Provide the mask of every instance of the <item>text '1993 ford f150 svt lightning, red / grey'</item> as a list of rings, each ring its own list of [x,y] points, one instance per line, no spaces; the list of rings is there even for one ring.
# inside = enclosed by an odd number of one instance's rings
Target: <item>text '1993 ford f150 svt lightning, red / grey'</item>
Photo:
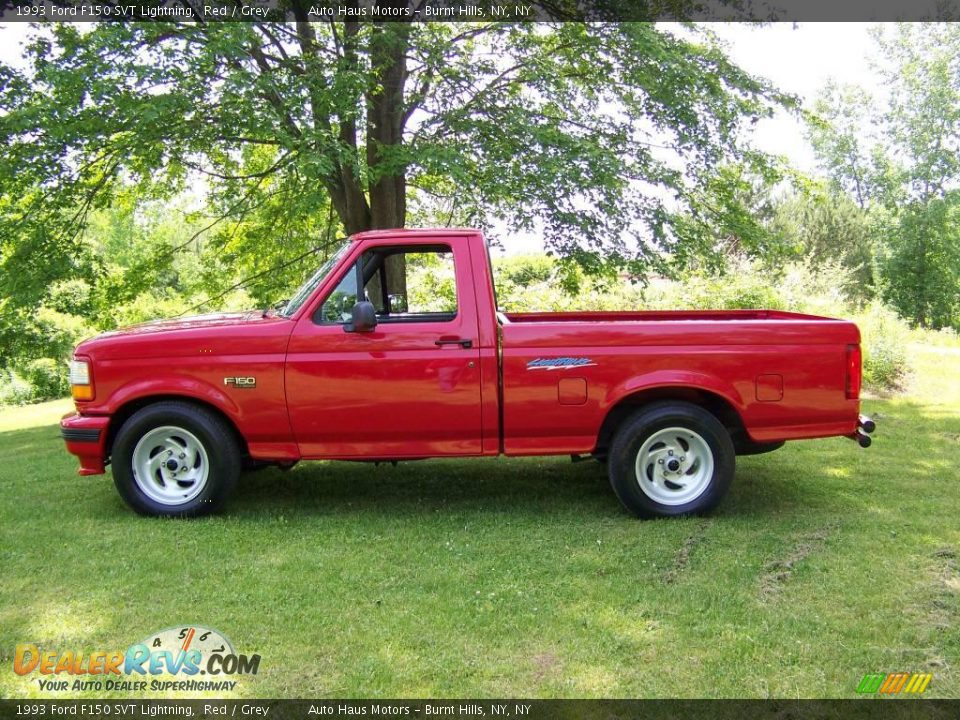
[[[148,323],[103,334],[78,345],[69,372],[77,411],[61,419],[61,431],[69,451],[79,458],[81,475],[102,474],[109,461],[118,493],[138,513],[189,517],[218,510],[234,488],[243,465],[273,463],[285,467],[306,459],[381,461],[470,456],[591,455],[607,463],[612,488],[627,510],[641,517],[681,515],[713,509],[732,483],[736,455],[773,451],[789,440],[847,435],[867,447],[875,424],[860,413],[861,356],[857,326],[845,321],[770,310],[646,312],[498,313],[487,245],[479,230],[377,230],[352,236],[279,310],[210,315]],[[435,268],[452,280],[444,293],[415,286],[420,267]]]

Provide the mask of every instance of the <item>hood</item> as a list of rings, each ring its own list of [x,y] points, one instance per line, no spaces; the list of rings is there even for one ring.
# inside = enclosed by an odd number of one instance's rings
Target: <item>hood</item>
[[[245,324],[253,322],[276,319],[276,315],[272,312],[265,317],[260,309],[251,311],[226,313],[212,313],[173,319],[165,319],[150,321],[102,333],[99,337],[106,338],[124,335],[135,335],[173,331],[208,328]]]
[[[152,321],[106,332],[84,341],[76,348],[75,353],[101,359],[120,359],[242,353],[267,353],[284,351],[287,337],[294,327],[292,321],[273,312],[265,314],[261,310],[233,313],[214,313],[175,319]]]

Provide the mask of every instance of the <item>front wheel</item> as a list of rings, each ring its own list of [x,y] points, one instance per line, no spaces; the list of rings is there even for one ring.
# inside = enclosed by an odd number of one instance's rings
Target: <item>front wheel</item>
[[[645,518],[684,515],[705,512],[715,507],[726,493],[732,481],[735,465],[735,452],[728,430],[709,412],[693,404],[678,401],[651,404],[627,419],[618,431],[610,448],[608,467],[611,484],[622,504],[636,516]]]
[[[112,459],[114,483],[121,496],[131,508],[143,515],[189,517],[212,513],[219,509],[235,486],[240,468],[240,452],[231,429],[222,418],[207,409],[189,403],[172,401],[156,403],[136,412],[120,428],[113,447]]]

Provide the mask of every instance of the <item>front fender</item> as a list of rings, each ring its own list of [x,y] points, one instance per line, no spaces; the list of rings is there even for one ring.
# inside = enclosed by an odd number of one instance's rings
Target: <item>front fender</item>
[[[241,414],[240,409],[231,397],[212,384],[194,377],[173,374],[152,377],[148,379],[137,379],[122,385],[114,390],[105,404],[96,408],[96,412],[113,415],[124,405],[148,397],[179,397],[198,400],[214,406],[236,422]],[[87,412],[91,412],[93,408],[83,408]]]

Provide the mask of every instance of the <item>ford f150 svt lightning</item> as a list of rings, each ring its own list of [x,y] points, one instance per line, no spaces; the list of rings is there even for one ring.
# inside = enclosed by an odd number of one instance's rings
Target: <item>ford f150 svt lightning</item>
[[[143,514],[189,516],[218,510],[232,491],[243,465],[273,463],[286,467],[302,459],[403,460],[453,456],[592,455],[606,463],[614,493],[628,510],[642,518],[706,511],[718,503],[732,482],[736,455],[770,451],[790,440],[846,435],[868,446],[874,422],[859,413],[861,358],[858,327],[846,321],[769,310],[512,314],[497,312],[488,248],[478,230],[378,230],[353,236],[279,311],[208,315],[148,323],[100,335],[78,345],[69,373],[77,411],[63,418],[60,429],[70,452],[79,457],[81,475],[102,474],[109,461],[117,490],[132,508]],[[414,287],[416,268],[433,267],[453,279],[447,293]]]

